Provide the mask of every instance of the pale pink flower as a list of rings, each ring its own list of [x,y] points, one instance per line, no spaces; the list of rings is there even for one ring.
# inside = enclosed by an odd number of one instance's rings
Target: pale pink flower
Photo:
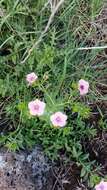
[[[95,190],[107,190],[107,182],[102,181],[97,185],[95,186]]]
[[[39,116],[43,115],[45,110],[46,104],[43,102],[37,99],[34,101],[29,102],[28,107],[31,115],[35,116]]]
[[[80,91],[80,95],[84,95],[88,93],[89,87],[89,83],[86,81],[82,79],[80,81],[79,79],[78,86],[78,90]]]
[[[66,115],[61,112],[57,112],[55,113],[52,115],[51,115],[50,119],[53,125],[53,126],[58,127],[64,127],[66,125],[67,115]]]
[[[27,81],[29,85],[31,85],[36,81],[38,77],[37,76],[34,72],[31,73],[26,75],[26,81]]]

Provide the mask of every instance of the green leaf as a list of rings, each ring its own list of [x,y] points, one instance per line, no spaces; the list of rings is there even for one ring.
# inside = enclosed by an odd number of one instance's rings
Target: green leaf
[[[81,173],[81,177],[84,177],[86,173],[86,169],[83,167],[82,166]]]

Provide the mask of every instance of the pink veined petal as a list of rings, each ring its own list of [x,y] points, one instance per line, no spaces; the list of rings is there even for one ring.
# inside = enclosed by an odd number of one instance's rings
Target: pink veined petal
[[[67,116],[61,112],[57,112],[55,113],[52,115],[51,115],[50,119],[54,127],[55,126],[60,127],[64,127],[66,124]]]
[[[43,102],[37,99],[35,101],[29,102],[28,107],[31,115],[34,115],[37,116],[35,115],[40,116],[44,114],[46,104]]]
[[[31,73],[26,75],[26,81],[30,84],[34,83],[37,79],[38,78],[36,74],[33,72]]]
[[[34,105],[34,101],[32,101],[28,103],[28,107],[29,109],[33,109]]]
[[[101,181],[100,183],[95,186],[95,190],[107,190],[107,182]]]
[[[88,93],[89,87],[89,83],[86,81],[82,79],[80,81],[79,79],[78,86],[78,90],[80,91],[80,95],[84,95]]]

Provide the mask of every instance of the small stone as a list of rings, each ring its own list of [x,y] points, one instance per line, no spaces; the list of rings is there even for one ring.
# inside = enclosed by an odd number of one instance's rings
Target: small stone
[[[0,155],[0,168],[3,169],[6,165],[6,163],[3,157],[3,156]]]

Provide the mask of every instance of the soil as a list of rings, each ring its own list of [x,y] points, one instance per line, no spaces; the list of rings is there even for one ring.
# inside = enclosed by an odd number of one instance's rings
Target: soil
[[[104,177],[107,173],[107,132],[101,132],[103,133],[99,133],[99,135],[95,138],[90,141],[88,139],[84,144],[84,149],[88,154],[89,152],[90,158],[91,161],[96,160],[98,164],[99,164],[101,168],[100,173],[101,177]]]

